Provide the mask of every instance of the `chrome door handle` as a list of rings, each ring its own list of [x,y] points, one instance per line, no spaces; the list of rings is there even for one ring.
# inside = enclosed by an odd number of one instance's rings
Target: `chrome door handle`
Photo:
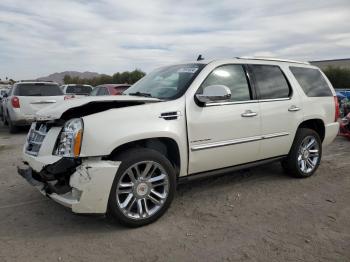
[[[250,110],[246,110],[245,112],[240,115],[243,117],[252,117],[257,116],[257,113]]]
[[[292,105],[288,110],[289,112],[293,112],[301,110],[300,109],[300,108],[294,105]]]

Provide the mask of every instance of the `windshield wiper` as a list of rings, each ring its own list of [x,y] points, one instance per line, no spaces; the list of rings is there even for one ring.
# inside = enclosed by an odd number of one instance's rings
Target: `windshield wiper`
[[[137,91],[139,92],[131,93],[130,93],[126,95],[137,96],[147,97],[151,97],[153,96],[149,93],[144,93]]]

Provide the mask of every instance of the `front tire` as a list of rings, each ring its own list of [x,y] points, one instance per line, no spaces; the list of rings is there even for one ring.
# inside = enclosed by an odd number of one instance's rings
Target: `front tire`
[[[155,150],[141,148],[130,150],[113,157],[113,161],[122,161],[114,179],[109,198],[108,207],[108,215],[124,225],[130,227],[139,227],[153,222],[162,216],[169,207],[173,199],[176,188],[176,175],[173,166],[167,158]]]
[[[313,130],[305,128],[298,129],[291,149],[286,159],[282,160],[282,166],[286,173],[294,177],[300,178],[304,178],[312,176],[318,168],[321,160],[322,152],[322,143],[320,138],[318,134]]]

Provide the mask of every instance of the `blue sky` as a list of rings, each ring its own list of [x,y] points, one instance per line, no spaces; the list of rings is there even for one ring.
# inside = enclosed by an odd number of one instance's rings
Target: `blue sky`
[[[304,60],[315,60],[350,57],[350,0],[344,0],[260,0],[231,1],[225,0],[218,1],[208,0],[159,0],[137,1],[98,0],[94,1],[72,0],[0,0],[0,78],[29,79],[67,70],[92,71],[111,74],[118,71],[131,70],[138,68],[147,72],[162,65],[192,60],[200,54],[209,59],[242,56],[265,56]]]

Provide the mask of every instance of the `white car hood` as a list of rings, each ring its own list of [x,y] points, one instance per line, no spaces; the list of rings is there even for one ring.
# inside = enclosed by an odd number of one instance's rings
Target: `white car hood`
[[[60,119],[63,113],[70,109],[79,107],[87,104],[96,102],[100,104],[104,102],[108,103],[113,102],[146,102],[144,103],[153,102],[157,102],[161,100],[155,98],[141,97],[135,96],[121,95],[119,96],[91,96],[75,99],[69,99],[56,104],[45,108],[41,110],[36,113],[36,121],[44,121],[51,120]]]

